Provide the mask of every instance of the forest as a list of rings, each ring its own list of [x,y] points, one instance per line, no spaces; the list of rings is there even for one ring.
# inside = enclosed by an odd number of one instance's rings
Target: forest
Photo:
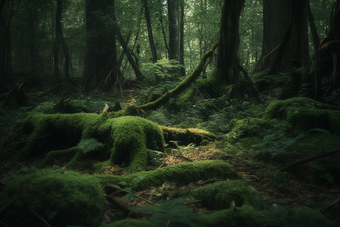
[[[185,227],[254,226],[281,227],[331,227],[340,225],[340,0],[0,0],[0,226],[9,227],[138,227]]]

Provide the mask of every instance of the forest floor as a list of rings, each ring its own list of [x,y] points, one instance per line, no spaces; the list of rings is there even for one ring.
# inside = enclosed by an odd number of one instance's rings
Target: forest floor
[[[179,146],[179,152],[168,153],[163,161],[164,166],[174,165],[182,162],[206,160],[223,160],[233,165],[236,172],[245,176],[248,180],[248,184],[259,192],[265,198],[268,205],[275,207],[281,206],[286,208],[301,205],[319,209],[336,200],[340,192],[340,186],[329,182],[321,187],[313,185],[313,170],[308,165],[301,165],[288,171],[289,173],[289,179],[284,179],[288,183],[283,186],[278,181],[284,180],[280,176],[275,177],[271,177],[267,174],[273,170],[270,162],[254,160],[252,154],[256,150],[252,149],[229,156],[221,156],[220,153],[228,151],[231,147],[225,147],[221,142],[213,142],[206,146]],[[6,152],[5,159],[0,162],[0,179],[15,174],[24,167],[35,167],[39,168],[44,159],[44,155],[39,155],[32,159],[21,162],[17,161],[16,157],[27,138],[18,138],[20,124],[25,116],[24,109],[20,113],[12,114],[17,110],[13,110],[10,114],[3,113],[0,124],[0,152]],[[166,182],[157,188],[147,189],[134,193],[147,200],[151,200],[156,203],[161,203],[169,198],[153,199],[160,196],[164,190],[170,187],[175,191],[181,189],[188,189],[209,184],[206,182],[193,182],[188,185],[174,185],[170,182]],[[121,103],[125,105],[134,104],[138,98],[140,90],[127,90],[119,94]],[[122,195],[118,194],[115,198],[120,200],[122,204],[128,207],[133,206],[142,206],[148,203],[140,199],[127,199]],[[111,96],[113,94],[100,94],[93,93],[88,98],[82,97],[79,103],[86,105],[90,102],[96,100]],[[105,169],[104,173],[120,175],[124,175],[129,174],[125,171],[121,171],[113,166]],[[207,213],[211,212],[206,208],[196,203],[189,205],[199,213]],[[53,103],[50,98],[43,100],[40,104],[37,100],[34,105],[38,106],[43,104],[44,108],[51,108]],[[99,174],[94,171],[74,169],[84,174]],[[64,160],[64,163],[59,162],[57,166],[64,166],[71,160]],[[339,217],[340,213],[330,214],[335,219]],[[99,110],[104,107],[103,103],[97,103]],[[52,100],[56,101],[59,97],[56,97]]]

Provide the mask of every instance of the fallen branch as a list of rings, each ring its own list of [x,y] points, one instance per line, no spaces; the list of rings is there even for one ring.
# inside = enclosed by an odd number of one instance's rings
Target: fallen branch
[[[326,157],[337,153],[340,152],[340,148],[337,149],[323,153],[306,158],[298,161],[280,169],[280,171],[284,171],[288,170],[288,169],[304,163],[311,161],[315,159]]]
[[[154,203],[139,196],[135,194],[121,188],[117,186],[111,184],[107,184],[106,186],[105,184],[105,187],[109,187],[119,190],[126,192],[132,195],[145,201],[155,206],[159,206],[158,205]]]

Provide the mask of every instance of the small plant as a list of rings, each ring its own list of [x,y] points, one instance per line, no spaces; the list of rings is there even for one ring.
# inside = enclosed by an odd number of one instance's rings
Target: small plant
[[[81,151],[85,154],[98,148],[99,147],[103,146],[103,143],[99,142],[97,139],[93,138],[89,139],[82,139],[77,146],[77,147],[81,149]]]
[[[181,64],[178,64],[179,62],[173,59],[169,60],[169,59],[164,58],[162,59],[157,61],[157,63],[142,63],[142,70],[146,71],[153,70],[156,75],[163,79],[164,82],[165,80],[165,85],[166,87],[166,82],[168,78],[172,78],[179,77],[179,75],[175,72],[174,71],[175,69],[183,67]]]

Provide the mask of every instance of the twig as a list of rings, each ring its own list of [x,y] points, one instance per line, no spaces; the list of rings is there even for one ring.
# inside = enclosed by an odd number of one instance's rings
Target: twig
[[[155,206],[159,206],[158,205],[154,203],[139,196],[135,194],[121,188],[117,186],[111,184],[107,184],[107,185],[104,186],[106,187],[110,187],[120,190],[124,191],[132,195],[145,201]]]
[[[30,207],[29,206],[29,211],[30,211],[43,222],[49,227],[52,227],[44,218],[39,215]]]
[[[324,213],[332,207],[338,204],[340,200],[340,195],[337,199],[330,203],[322,207],[319,211],[320,213]]]
[[[107,195],[105,195],[107,201],[113,205],[115,207],[121,210],[125,213],[128,214],[128,215],[136,218],[144,216],[142,214],[135,212],[126,207],[121,204],[115,199]]]
[[[304,163],[311,161],[315,159],[329,156],[336,153],[340,152],[340,148],[337,149],[323,153],[306,158],[298,161],[287,166],[280,169],[280,171],[286,171],[288,169]]]

